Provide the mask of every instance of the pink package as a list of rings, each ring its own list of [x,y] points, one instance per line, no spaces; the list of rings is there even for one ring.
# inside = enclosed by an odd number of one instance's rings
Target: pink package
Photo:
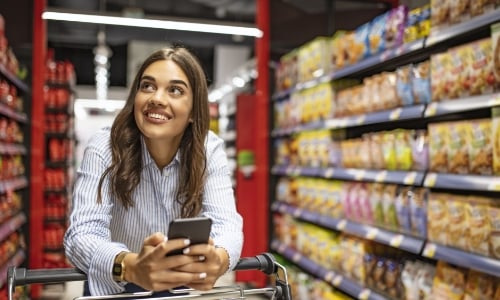
[[[386,50],[401,45],[403,41],[405,26],[407,22],[408,11],[408,7],[404,5],[401,5],[391,10],[390,14],[387,21],[387,25],[385,33],[385,44]]]

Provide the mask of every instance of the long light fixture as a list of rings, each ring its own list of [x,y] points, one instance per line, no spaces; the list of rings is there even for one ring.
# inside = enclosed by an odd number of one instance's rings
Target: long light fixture
[[[89,23],[111,25],[164,29],[173,30],[192,31],[210,33],[237,35],[255,37],[259,38],[263,36],[262,30],[245,24],[237,23],[239,25],[230,25],[222,23],[198,22],[187,21],[184,19],[172,19],[168,20],[145,18],[136,18],[90,13],[81,13],[62,11],[58,11],[50,9],[45,11],[42,15],[42,19],[52,20]]]

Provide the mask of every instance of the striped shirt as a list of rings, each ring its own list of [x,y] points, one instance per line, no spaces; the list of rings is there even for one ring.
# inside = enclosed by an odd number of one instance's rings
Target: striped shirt
[[[134,206],[126,210],[122,205],[109,195],[109,180],[104,181],[102,193],[102,204],[97,203],[98,182],[105,169],[109,166],[112,159],[110,144],[110,128],[106,127],[98,131],[90,140],[85,150],[81,164],[77,171],[69,226],[64,238],[64,245],[67,257],[77,267],[88,275],[91,295],[104,295],[123,292],[123,284],[116,283],[113,279],[111,271],[115,256],[122,251],[139,252],[146,237],[156,232],[167,233],[170,220],[180,217],[181,207],[174,199],[178,184],[177,176],[181,162],[179,152],[169,165],[159,170],[146,148],[143,138],[141,138],[143,167],[140,181],[133,194]],[[229,269],[233,268],[240,257],[243,241],[242,218],[236,210],[235,202],[226,155],[223,149],[223,140],[210,131],[206,143],[207,167],[208,174],[205,188],[201,215],[209,217],[213,220],[211,236],[216,245],[226,249],[230,257]]]

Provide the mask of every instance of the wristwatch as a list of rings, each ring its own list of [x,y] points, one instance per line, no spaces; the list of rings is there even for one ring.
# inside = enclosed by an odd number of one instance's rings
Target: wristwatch
[[[112,270],[113,280],[117,282],[121,282],[125,281],[125,268],[124,259],[126,255],[129,252],[124,251],[122,252],[121,252],[116,256],[114,261]]]

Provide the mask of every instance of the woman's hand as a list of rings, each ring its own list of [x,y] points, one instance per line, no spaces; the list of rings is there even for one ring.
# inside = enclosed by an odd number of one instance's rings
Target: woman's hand
[[[140,253],[130,253],[126,255],[124,260],[125,268],[125,280],[138,285],[147,290],[156,291],[162,291],[181,286],[188,286],[191,282],[196,282],[206,277],[208,273],[202,268],[196,268],[188,272],[183,270],[182,267],[196,264],[200,259],[200,255],[185,255],[165,256],[171,251],[184,248],[189,245],[189,240],[178,239],[167,241],[165,236],[160,233],[155,233],[144,240],[143,247]],[[203,256],[204,261],[207,256]]]
[[[206,274],[206,278],[196,278],[185,285],[194,289],[206,291],[212,289],[218,278],[225,273],[228,268],[229,262],[229,257],[226,251],[222,248],[216,248],[212,239],[209,239],[209,243],[190,246],[184,250],[184,255],[178,256],[188,256],[193,258],[191,263],[183,265],[175,269],[178,271],[187,272],[193,274]]]

